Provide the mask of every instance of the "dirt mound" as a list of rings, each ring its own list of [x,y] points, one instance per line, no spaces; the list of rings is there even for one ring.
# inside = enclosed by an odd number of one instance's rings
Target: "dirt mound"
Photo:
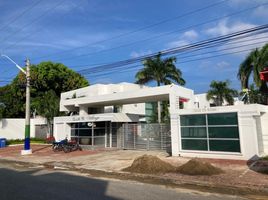
[[[123,169],[123,171],[139,173],[148,174],[157,174],[162,173],[175,172],[176,170],[176,168],[170,164],[163,161],[157,157],[155,156],[148,155],[144,155],[135,159],[130,167]]]
[[[223,173],[223,172],[224,171],[219,168],[215,167],[209,163],[207,162],[203,162],[197,159],[192,159],[188,161],[188,162],[177,168],[177,172],[184,174],[191,175],[214,175],[218,174]]]

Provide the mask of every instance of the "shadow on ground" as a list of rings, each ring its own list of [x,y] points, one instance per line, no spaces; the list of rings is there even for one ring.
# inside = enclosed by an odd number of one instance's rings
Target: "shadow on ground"
[[[37,148],[33,150],[33,154],[34,153],[41,151],[45,149],[52,149],[51,145],[46,145],[48,146],[42,146]]]
[[[36,200],[43,199],[72,200],[77,199],[82,200],[95,199],[99,199],[116,200],[119,198],[110,197],[105,194],[108,186],[108,182],[101,180],[93,179],[86,177],[77,176],[59,172],[51,171],[41,171],[37,170],[25,171],[17,171],[4,168],[0,168],[0,175],[1,179],[0,184],[0,192],[1,200],[18,200],[16,199],[25,200],[33,199]]]

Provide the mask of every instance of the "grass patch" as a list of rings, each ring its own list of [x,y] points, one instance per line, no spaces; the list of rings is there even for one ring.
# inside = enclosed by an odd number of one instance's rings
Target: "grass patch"
[[[10,139],[12,140],[7,140],[6,142],[6,146],[7,145],[23,144],[24,143],[24,139]],[[35,143],[44,144],[46,143],[46,140],[45,139],[37,138],[30,138],[31,143]]]
[[[262,157],[261,160],[268,160],[268,156],[264,156],[266,157]]]

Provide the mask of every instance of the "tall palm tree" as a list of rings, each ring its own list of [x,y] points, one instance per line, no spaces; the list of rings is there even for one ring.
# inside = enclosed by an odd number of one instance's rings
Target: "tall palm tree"
[[[159,53],[159,54],[152,58],[148,58],[143,62],[144,68],[137,72],[136,77],[135,75],[136,81],[136,83],[141,84],[146,84],[153,81],[156,81],[158,87],[162,84],[166,85],[169,84],[173,83],[177,83],[180,85],[184,85],[186,81],[182,78],[182,74],[180,70],[175,66],[176,59],[175,57],[171,57],[163,59],[161,59],[161,53]],[[158,121],[160,124],[161,120],[161,113],[160,102],[158,102]]]
[[[266,67],[268,60],[268,44],[267,44],[262,47],[262,48],[251,51],[244,61],[240,64],[239,69],[237,76],[241,83],[242,88],[244,89],[249,87],[249,81],[251,76],[253,76],[253,80],[255,84],[260,90],[262,92],[267,93],[268,91],[267,85],[266,82],[261,80],[260,77],[260,71],[262,71],[264,67]]]
[[[210,89],[211,88],[207,93],[207,100],[213,100],[217,107],[218,106],[222,106],[224,101],[224,100],[228,102],[228,104],[233,105],[234,101],[233,96],[237,95],[237,91],[229,88],[230,83],[227,79],[226,81],[212,81],[210,85]]]

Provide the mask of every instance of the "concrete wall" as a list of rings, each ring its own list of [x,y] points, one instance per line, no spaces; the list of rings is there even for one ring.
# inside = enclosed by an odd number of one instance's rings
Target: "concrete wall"
[[[261,130],[262,136],[261,134],[262,142],[262,143],[264,154],[268,155],[268,112],[264,113],[261,113],[260,123],[261,125]]]
[[[227,106],[209,108],[197,109],[180,110],[180,113],[176,115],[172,115],[171,121],[177,122],[178,126],[173,125],[170,130],[176,132],[174,129],[178,128],[177,133],[178,135],[172,132],[172,137],[175,137],[172,142],[172,155],[175,156],[200,157],[214,158],[235,159],[247,160],[257,156],[262,156],[268,153],[268,115],[267,117],[268,110],[268,106],[259,105],[255,104],[249,105]],[[240,141],[241,153],[223,152],[213,152],[186,150],[182,150],[180,142],[181,133],[180,126],[180,115],[189,114],[198,114],[221,113],[225,112],[238,112],[238,121]]]
[[[148,87],[136,84],[123,82],[124,83],[114,84],[97,84],[90,86],[62,93],[61,95],[60,110],[63,111],[69,111],[69,110],[73,111],[76,109],[72,107],[67,108],[61,103],[68,99],[77,99],[85,97],[91,97],[108,94],[112,94],[120,92],[129,91],[135,90]],[[76,96],[76,98],[72,98],[75,96]]]
[[[25,138],[24,133],[25,135],[25,119],[17,118],[19,119],[11,118],[5,118],[0,120],[0,138],[13,139],[23,139]],[[30,135],[31,137],[35,137],[35,125],[41,125],[46,124],[46,120],[42,118],[37,118],[35,119],[31,119],[31,124]]]

